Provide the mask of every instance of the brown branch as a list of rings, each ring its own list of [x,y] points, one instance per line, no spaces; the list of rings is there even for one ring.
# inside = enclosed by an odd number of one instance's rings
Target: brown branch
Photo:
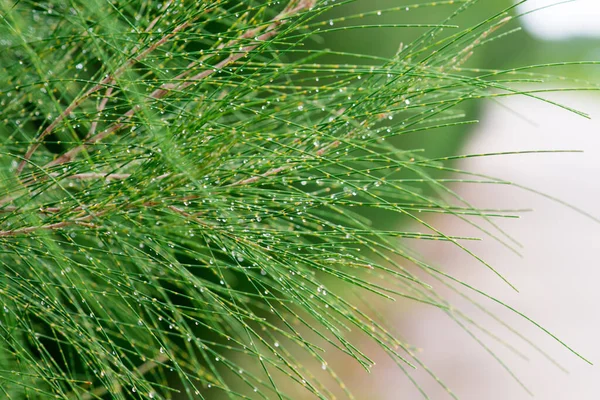
[[[467,62],[469,58],[471,58],[474,53],[473,50],[476,46],[480,45],[482,41],[486,40],[489,36],[497,30],[501,28],[513,19],[511,16],[507,16],[491,27],[487,30],[482,33],[477,39],[462,50],[455,56],[451,60],[450,65],[455,69]]]
[[[51,224],[38,226],[33,226],[14,229],[10,230],[0,231],[0,237],[10,237],[33,232],[39,230],[54,230],[62,228],[73,225],[80,225],[92,228],[94,228],[97,226],[88,222],[94,215],[88,215],[74,220],[67,221],[63,221]]]
[[[274,168],[260,175],[255,176],[238,181],[230,185],[232,186],[236,186],[254,183],[261,179],[278,173],[290,168],[292,166],[284,166],[280,167]]]
[[[107,85],[111,84],[130,67],[144,59],[147,55],[166,42],[180,31],[189,26],[191,22],[187,21],[174,28],[171,32],[155,42],[135,57],[129,59],[111,75],[107,76],[101,81],[72,102],[39,136],[36,141],[28,150],[17,168],[17,174],[21,173],[27,162],[40,145],[42,140],[52,132],[56,127],[60,123],[67,117],[82,103],[89,97]],[[154,20],[150,25],[151,29],[158,20]],[[139,47],[135,46],[132,52],[137,51]]]
[[[38,210],[37,211],[42,214],[49,214],[58,213],[62,211],[62,209],[57,207],[40,207],[36,209]],[[7,207],[0,208],[0,213],[11,213],[22,210],[22,208],[21,207],[13,206],[5,206]],[[80,209],[79,207],[76,209]]]
[[[256,182],[263,178],[280,173],[281,172],[289,169],[293,166],[291,164],[283,166],[271,169],[262,174],[258,175],[235,182],[228,186],[237,186],[255,183]],[[328,151],[340,145],[342,143],[338,140],[335,140],[316,151],[317,156],[321,157]]]
[[[97,179],[114,180],[123,180],[128,178],[132,175],[127,173],[120,174],[116,173],[112,174],[100,173],[80,173],[78,174],[71,175],[63,177],[66,179],[79,180]],[[55,174],[50,174],[53,175]]]
[[[97,110],[97,114],[100,115],[108,102],[109,98],[111,95],[114,88],[111,85],[106,91],[103,98],[102,99],[99,104]],[[90,129],[86,137],[90,137],[93,136],[96,130],[98,124],[98,120],[94,120],[91,124]]]
[[[277,28],[284,23],[285,19],[290,17],[302,11],[312,8],[317,0],[292,0],[281,13],[278,14],[267,27],[265,32],[259,35],[258,34],[265,29],[264,27],[259,27],[248,30],[238,38],[229,42],[228,45],[233,46],[242,40],[247,39],[256,38],[257,43],[245,46],[240,49],[238,53],[234,53],[218,63],[212,68],[201,72],[189,78],[187,78],[190,73],[192,68],[199,64],[199,62],[194,62],[189,65],[187,70],[174,79],[179,80],[185,79],[187,80],[179,84],[171,83],[163,84],[149,95],[149,99],[161,99],[169,93],[175,90],[180,91],[210,76],[221,69],[245,56],[255,49],[263,42],[277,35]],[[82,144],[68,151],[43,167],[47,168],[68,162],[75,158],[78,154],[89,146],[98,142],[122,128],[137,111],[142,107],[138,105],[128,111],[111,126],[103,131],[89,138]]]
[[[217,64],[211,69],[202,72],[193,76],[186,81],[179,84],[165,84],[151,94],[151,98],[160,99],[173,90],[182,90],[199,81],[215,73],[217,69],[221,69],[245,56],[265,41],[277,35],[277,29],[286,19],[301,11],[312,8],[317,0],[292,0],[284,10],[274,18],[267,27],[265,33],[259,34],[265,27],[258,27],[247,31],[239,37],[222,46],[233,46],[242,39],[255,38],[257,43],[243,47],[237,53],[232,54]],[[42,134],[40,139],[51,132],[51,130],[89,96],[102,88],[104,84],[110,83],[117,75],[122,73],[131,65],[140,60],[156,48],[164,43],[178,31],[188,26],[189,21],[175,28],[173,32],[155,43],[135,58],[130,60],[116,71],[113,77],[108,77],[92,88],[81,97],[72,103],[50,126]],[[72,149],[43,167],[46,168],[68,162],[89,145],[97,142],[121,128],[141,107],[137,105],[124,114],[117,122],[107,129],[88,138],[85,143]],[[0,231],[0,237],[14,236],[20,234],[29,233],[39,229],[54,230],[74,224],[94,226],[85,222],[94,216],[89,215],[78,219],[33,227],[29,227]],[[69,176],[63,178],[80,180],[91,179],[127,179],[131,174],[80,173]],[[254,183],[261,178],[276,174],[291,167],[285,166],[272,169],[261,175],[245,179],[231,185],[241,185]],[[39,211],[44,214],[59,213],[62,209],[55,207],[39,208]],[[112,88],[109,87],[97,110],[101,111],[105,106]],[[0,212],[14,212],[19,208],[12,206],[1,208]],[[6,197],[0,200],[0,205],[11,202],[14,198]],[[191,73],[191,68],[177,77],[183,79]],[[39,145],[39,143],[27,152],[26,158],[30,156]],[[157,205],[152,202],[145,202],[143,206],[150,206]],[[200,196],[188,196],[185,200],[193,200]],[[95,125],[93,125],[88,136],[94,133]],[[163,174],[158,179],[166,178],[170,174]],[[178,212],[184,212],[173,206],[171,209]],[[154,20],[150,25],[149,29],[158,21]],[[199,64],[199,61],[191,64]]]
[[[56,177],[60,177],[61,179],[82,180],[102,179],[107,180],[125,180],[132,176],[128,173],[101,173],[90,172],[88,173],[81,173],[70,175],[65,176],[61,176],[56,173],[51,173],[50,176]],[[165,173],[153,179],[160,180],[168,177],[173,175],[169,173]]]
[[[132,174],[123,173],[119,174],[97,173],[83,173],[60,177],[57,173],[53,173],[49,176],[58,177],[62,179],[83,180],[99,179],[112,180],[121,180],[128,179]],[[3,207],[1,206],[12,201],[17,197],[4,197],[0,203],[0,214],[13,213],[13,212],[22,211],[22,207],[7,205]],[[36,209],[29,209],[24,211],[32,211],[36,210],[42,214],[55,214],[64,211],[64,209],[59,207],[40,207]],[[86,209],[92,209],[93,207],[89,205],[83,205],[70,209],[70,211],[78,211]],[[188,196],[181,199],[182,202],[198,199],[200,196],[196,195]],[[159,202],[153,202],[149,201],[141,204],[147,208],[148,207],[160,204]],[[174,175],[169,173],[165,173],[153,179],[160,180]],[[114,204],[108,204],[108,206],[114,207]],[[103,210],[102,213],[104,213],[108,210]]]
[[[102,99],[99,104],[96,112],[100,115],[106,106],[111,95],[113,91],[114,87],[110,86],[106,91]],[[98,124],[98,120],[94,120],[91,125],[90,129],[86,137],[92,137],[95,133]],[[146,33],[152,30],[161,17],[159,16],[152,21],[145,30]],[[139,46],[135,45],[131,52],[131,54],[135,53],[139,50]],[[165,6],[165,9],[169,7],[172,1],[168,1]]]

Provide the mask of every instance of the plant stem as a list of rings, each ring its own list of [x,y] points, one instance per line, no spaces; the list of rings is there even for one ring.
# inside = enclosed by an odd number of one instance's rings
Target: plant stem
[[[266,28],[266,32],[258,35],[261,31],[265,30],[264,27],[259,27],[248,30],[238,38],[228,43],[229,46],[234,46],[242,40],[256,38],[256,43],[242,47],[238,53],[234,53],[218,63],[212,68],[201,72],[189,78],[184,82],[177,84],[170,83],[164,84],[150,94],[148,98],[157,100],[162,98],[174,90],[180,91],[210,76],[221,69],[245,56],[258,47],[260,43],[268,40],[277,35],[277,28],[284,23],[285,19],[290,17],[300,12],[311,8],[316,2],[316,0],[292,0],[281,13],[278,14]],[[43,168],[48,168],[68,162],[74,159],[78,154],[89,146],[98,142],[122,128],[136,112],[142,108],[139,104],[128,111],[111,126],[103,131],[89,138],[82,144],[68,151],[54,160],[46,164]],[[175,78],[175,80],[185,79],[191,73],[191,69],[200,62],[194,62],[189,65],[187,70]]]
[[[186,21],[176,27],[169,33],[151,45],[137,56],[129,59],[111,75],[109,75],[78,98],[73,101],[39,136],[36,142],[29,149],[20,163],[17,168],[17,174],[20,174],[28,161],[36,150],[41,144],[42,140],[54,130],[58,124],[71,114],[77,107],[93,94],[100,90],[107,85],[111,84],[130,67],[144,59],[149,54],[157,48],[165,43],[176,34],[190,25],[190,21]],[[103,100],[105,106],[107,99],[110,94],[111,88],[109,88]],[[150,27],[154,26],[156,20],[150,24]],[[137,46],[133,49],[132,53],[138,50]]]

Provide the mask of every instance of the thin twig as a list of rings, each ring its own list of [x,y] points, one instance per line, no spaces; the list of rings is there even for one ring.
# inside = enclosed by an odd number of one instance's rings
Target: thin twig
[[[473,49],[479,45],[493,33],[505,25],[512,20],[512,16],[507,16],[494,25],[484,32],[474,41],[462,50],[455,56],[451,60],[450,64],[454,69],[458,68],[465,63],[471,58],[474,53]]]
[[[114,88],[111,85],[106,91],[103,97],[98,106],[97,110],[97,114],[100,116],[105,107],[108,102],[109,98],[111,95]],[[90,137],[94,135],[98,124],[98,120],[94,120],[91,124],[90,129],[86,137]]]
[[[165,43],[179,32],[190,25],[190,21],[187,21],[174,28],[171,32],[152,44],[138,55],[128,60],[111,75],[106,76],[104,79],[84,93],[83,95],[73,101],[39,136],[34,144],[28,150],[17,168],[17,174],[21,173],[27,162],[40,145],[43,139],[51,133],[56,127],[60,123],[67,117],[82,103],[89,97],[107,85],[111,84],[129,68],[140,61],[157,48]],[[137,50],[136,46],[133,51]]]
[[[284,166],[280,167],[274,168],[262,174],[241,180],[233,183],[231,186],[237,186],[249,184],[254,183],[263,178],[267,177],[271,175],[274,175],[287,169],[291,167],[289,166]]]
[[[94,215],[87,215],[87,216],[72,220],[63,221],[51,224],[39,226],[34,226],[19,228],[11,230],[0,231],[0,237],[10,237],[33,232],[39,230],[54,230],[66,227],[72,225],[80,225],[85,226],[90,228],[94,228],[97,226],[88,222]]]
[[[132,175],[126,173],[120,174],[116,173],[112,174],[100,173],[80,173],[78,174],[71,175],[63,177],[66,179],[79,180],[97,179],[114,180],[123,180],[127,179]]]
[[[154,360],[150,360],[141,365],[137,369],[138,376],[142,376],[149,372],[158,366],[168,361],[168,357],[165,353],[161,353]],[[108,389],[105,386],[101,386],[89,392],[84,393],[81,397],[82,400],[90,400],[96,398],[101,398],[108,393]],[[116,383],[112,394],[118,393],[122,391],[122,384]],[[77,394],[73,393],[67,396],[70,398],[77,398]]]
[[[183,90],[198,81],[204,79],[217,71],[247,55],[262,43],[277,35],[277,28],[284,23],[286,19],[304,10],[312,8],[317,0],[292,0],[281,13],[277,15],[267,27],[265,33],[259,34],[265,27],[259,27],[248,30],[237,39],[230,41],[227,45],[232,46],[244,39],[254,38],[256,43],[242,47],[238,52],[230,55],[210,69],[199,73],[178,84],[165,84],[151,93],[150,98],[159,99],[163,97],[172,90]],[[55,126],[66,117],[89,96],[99,90],[105,85],[110,83],[130,66],[142,59],[148,54],[159,46],[163,44],[176,33],[188,26],[190,22],[186,22],[175,28],[170,34],[166,35],[143,52],[120,67],[113,76],[106,78],[72,103],[42,134],[38,140],[49,134]],[[80,152],[88,146],[101,140],[112,133],[120,129],[141,107],[139,105],[129,110],[115,123],[110,127],[101,132],[94,135],[96,125],[92,126],[88,135],[93,135],[87,139],[85,143],[74,148],[44,166],[44,169],[70,161]],[[74,224],[82,225],[93,216],[89,215],[76,220],[60,222],[43,226],[27,227],[4,231],[0,231],[0,237],[4,237],[33,232],[38,229],[44,229],[48,230],[59,229]],[[68,179],[80,180],[91,179],[106,179],[110,180],[127,179],[131,174],[82,173],[64,177]],[[261,175],[245,179],[235,183],[232,185],[241,185],[254,183],[261,178],[276,174],[290,167],[285,166],[272,169]],[[98,106],[100,112],[105,106],[111,93],[110,87]],[[40,213],[59,213],[61,208],[40,208]],[[39,145],[37,142],[27,153],[21,164],[24,164]],[[17,211],[16,207],[3,207],[2,212],[8,212]],[[182,79],[191,73],[191,68],[177,77]],[[152,206],[154,202],[146,202],[143,206]],[[162,174],[159,179],[169,176],[169,174]],[[6,204],[14,199],[10,199],[1,204]],[[198,196],[190,196],[191,200]],[[23,167],[17,170],[19,174]],[[157,21],[151,22],[151,26]]]
[[[97,114],[100,115],[105,108],[108,101],[113,91],[114,87],[110,86],[106,91],[104,95],[97,108]],[[92,137],[95,133],[98,124],[98,120],[94,120],[91,124],[90,129],[86,137]],[[148,26],[145,30],[146,33],[152,30],[156,24],[161,18],[161,16],[159,16],[152,20]],[[140,50],[138,45],[137,45],[132,49],[131,54],[135,53]],[[165,9],[169,7],[172,1],[168,1],[165,6]],[[111,82],[114,82],[114,78]]]
[[[180,91],[210,76],[221,69],[245,56],[255,49],[262,43],[278,34],[277,28],[284,23],[285,19],[290,17],[302,11],[312,8],[317,0],[293,0],[288,5],[281,13],[277,15],[267,27],[265,32],[259,35],[261,31],[265,30],[264,27],[259,27],[248,30],[237,39],[229,43],[233,46],[241,40],[255,38],[256,43],[242,47],[237,53],[232,54],[218,63],[212,68],[201,72],[187,79],[184,82],[177,84],[172,83],[164,84],[150,94],[148,99],[161,99],[172,91]],[[68,151],[54,160],[46,164],[43,168],[47,168],[68,162],[75,158],[78,154],[89,146],[95,144],[123,127],[136,112],[142,108],[139,104],[128,111],[111,126],[103,131],[89,138],[82,144]],[[184,72],[175,78],[179,80],[186,78],[192,70],[189,68]],[[196,62],[189,65],[195,66]]]

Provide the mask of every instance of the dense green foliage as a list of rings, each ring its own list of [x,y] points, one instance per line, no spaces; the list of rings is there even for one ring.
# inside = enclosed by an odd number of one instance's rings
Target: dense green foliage
[[[468,251],[468,238],[448,236],[427,222],[426,213],[445,213],[477,226],[483,234],[513,247],[511,239],[494,224],[495,218],[515,217],[510,211],[476,209],[447,186],[454,179],[507,183],[454,170],[450,163],[454,157],[430,158],[417,149],[398,149],[398,137],[437,129],[469,125],[461,106],[479,99],[521,94],[537,98],[546,88],[523,91],[513,84],[552,82],[551,65],[505,70],[479,70],[466,67],[477,48],[514,31],[512,9],[501,10],[475,26],[458,28],[453,21],[477,1],[437,1],[338,17],[349,1],[320,0],[260,1],[113,0],[29,1],[0,0],[0,139],[0,272],[1,331],[0,350],[0,397],[9,399],[190,398],[288,398],[311,393],[322,399],[333,398],[331,382],[338,380],[321,348],[326,342],[370,369],[371,358],[346,338],[349,330],[366,332],[404,370],[423,366],[410,346],[388,330],[378,313],[360,300],[366,295],[423,302],[439,308],[470,331],[473,322],[436,293],[436,284],[488,296],[421,260],[410,248],[411,239],[450,241],[494,271],[492,266]],[[390,58],[322,48],[320,40],[329,34],[374,27],[419,32]],[[421,23],[405,16],[410,11],[434,6],[449,17],[439,24]],[[372,219],[412,221],[414,232],[385,228]],[[378,24],[378,16],[403,22]],[[589,83],[573,82],[582,89],[595,88]]]

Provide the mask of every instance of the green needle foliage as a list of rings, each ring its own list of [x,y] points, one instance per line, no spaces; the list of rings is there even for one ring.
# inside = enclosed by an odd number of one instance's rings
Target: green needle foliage
[[[411,249],[411,239],[447,241],[467,252],[508,283],[504,277],[468,249],[468,238],[448,236],[427,222],[429,213],[444,213],[477,226],[481,233],[514,248],[515,244],[493,221],[517,216],[512,211],[476,209],[447,185],[458,180],[502,185],[510,183],[457,170],[451,162],[458,157],[430,158],[422,150],[401,148],[402,136],[470,124],[461,108],[469,102],[518,94],[541,99],[545,90],[594,90],[594,84],[574,81],[549,89],[556,64],[503,70],[469,69],[470,56],[481,46],[515,31],[513,9],[502,10],[477,25],[459,28],[453,21],[477,1],[460,0],[413,4],[339,17],[352,0],[197,0],[76,0],[62,1],[0,0],[0,139],[0,303],[0,397],[8,399],[172,399],[333,397],[341,392],[352,398],[327,361],[332,349],[346,354],[368,370],[374,363],[348,333],[364,332],[407,373],[413,368],[425,368],[409,344],[391,331],[366,296],[421,302],[440,309],[474,335],[478,326],[435,291],[443,286],[499,301],[426,262]],[[416,38],[388,58],[344,52],[320,44],[330,33],[370,28],[405,29]],[[410,10],[435,7],[449,16],[437,24],[412,20]],[[414,231],[391,230],[385,220],[416,227]],[[380,15],[399,22],[378,24]]]

